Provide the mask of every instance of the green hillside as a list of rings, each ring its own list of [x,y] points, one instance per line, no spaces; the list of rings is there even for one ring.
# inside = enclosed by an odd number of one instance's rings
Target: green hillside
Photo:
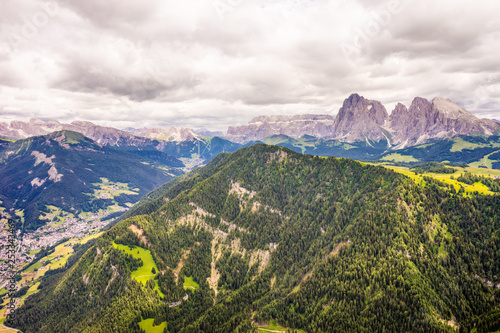
[[[284,148],[258,144],[220,157],[184,180],[171,185],[164,194],[156,194],[144,204],[143,215],[134,215],[122,221],[99,237],[92,247],[61,269],[45,275],[39,286],[40,291],[28,297],[16,314],[19,321],[6,323],[26,332],[141,332],[141,328],[155,329],[160,326],[170,332],[263,332],[270,329],[292,329],[303,332],[451,332],[459,331],[493,332],[500,329],[500,251],[500,195],[465,195],[453,191],[430,177],[424,183],[380,166],[366,165],[352,160],[303,155]],[[147,265],[155,268],[154,278],[137,282],[136,271]],[[152,259],[143,260],[149,252]]]
[[[304,136],[300,138],[292,138],[285,135],[276,135],[260,140],[263,143],[281,146],[299,152],[321,156],[332,156],[350,158],[358,160],[371,161],[380,160],[410,165],[418,163],[435,161],[468,164],[472,167],[479,168],[500,169],[500,136],[483,137],[479,136],[459,136],[447,139],[436,140],[423,144],[402,149],[388,145],[388,141],[382,140],[378,142],[368,140],[349,143],[334,140],[320,139],[309,136]]]
[[[424,162],[435,161],[442,162],[463,163],[468,164],[472,167],[478,167],[492,169],[500,169],[500,136],[494,136],[484,137],[478,136],[461,136],[448,139],[438,140],[425,144],[419,145],[399,150],[397,152],[403,162],[407,161],[412,162]],[[390,151],[383,156],[383,159],[390,160]]]

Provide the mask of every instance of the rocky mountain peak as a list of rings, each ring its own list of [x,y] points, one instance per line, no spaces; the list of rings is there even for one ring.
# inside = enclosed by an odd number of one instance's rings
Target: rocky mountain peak
[[[80,127],[92,127],[97,126],[91,122],[87,121],[74,121],[70,123],[72,125]]]
[[[444,117],[452,119],[458,119],[460,118],[465,120],[474,121],[478,120],[478,118],[460,106],[448,99],[441,98],[436,96],[432,101],[433,108],[438,112],[443,114]]]
[[[427,99],[420,97],[415,97],[412,102],[409,108],[409,114],[423,116],[428,115],[432,108],[432,103],[427,100]]]
[[[392,133],[393,142],[403,147],[423,143],[431,139],[435,139],[452,137],[458,135],[466,135],[480,133],[490,135],[500,128],[490,120],[483,120],[479,119],[466,110],[450,100],[438,97],[434,98],[431,102],[424,98],[420,97],[416,97],[412,102],[408,112],[404,112],[404,110],[401,106],[397,105],[390,118],[390,129]]]
[[[406,116],[408,113],[408,108],[403,104],[398,102],[395,107],[395,108],[392,112],[390,118],[398,118],[404,116]]]
[[[344,102],[335,119],[334,132],[334,138],[341,139],[347,141],[356,141],[369,139],[380,140],[384,138],[383,129],[381,128],[385,123],[388,117],[388,114],[385,108],[380,102],[367,99],[357,94],[352,94]]]

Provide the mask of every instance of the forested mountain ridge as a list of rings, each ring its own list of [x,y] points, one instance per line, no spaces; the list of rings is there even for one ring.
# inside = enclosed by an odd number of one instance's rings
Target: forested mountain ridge
[[[258,144],[218,158],[194,176],[169,188],[165,194],[156,197],[165,203],[145,206],[145,214],[130,217],[108,231],[83,255],[70,261],[75,263],[43,279],[40,292],[29,297],[16,315],[19,321],[16,326],[26,332],[139,332],[145,319],[154,318],[155,324],[166,323],[168,332],[240,332],[255,331],[258,324],[275,320],[282,325],[310,332],[400,332],[453,332],[456,327],[463,331],[491,332],[500,328],[500,290],[498,278],[500,267],[500,196],[465,197],[441,187],[439,183],[429,179],[421,184],[383,167],[367,165],[351,160],[303,155],[284,148]],[[137,271],[148,266],[150,279],[144,281]],[[150,252],[153,261],[136,257],[140,251]]]

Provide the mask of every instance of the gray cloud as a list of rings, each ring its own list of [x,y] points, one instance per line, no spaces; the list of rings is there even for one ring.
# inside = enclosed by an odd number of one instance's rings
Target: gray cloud
[[[244,123],[255,116],[265,114],[336,113],[345,98],[353,91],[382,101],[390,112],[396,102],[410,103],[415,96],[450,98],[480,116],[500,118],[500,59],[500,22],[497,18],[500,4],[485,0],[476,1],[384,0],[375,1],[279,0],[224,1],[123,0],[97,1],[60,0],[36,2],[29,0],[4,0],[0,6],[0,121],[36,117],[66,121],[80,119],[116,127],[173,126],[209,127],[224,131],[228,125]]]

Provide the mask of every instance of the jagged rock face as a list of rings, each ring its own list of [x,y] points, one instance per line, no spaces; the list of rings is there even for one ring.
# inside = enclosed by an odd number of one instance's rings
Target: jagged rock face
[[[380,102],[368,100],[356,94],[352,94],[349,98],[345,100],[335,120],[334,131],[333,138],[349,142],[358,141],[362,141],[368,139],[378,141],[385,138],[383,126],[388,118],[388,114],[385,108]]]
[[[5,137],[15,139],[20,139],[35,136],[43,135],[62,130],[64,129],[64,126],[58,122],[53,120],[45,122],[38,119],[33,118],[28,122],[16,121],[12,121],[10,125],[4,122],[2,128],[0,128],[0,134]]]
[[[399,102],[389,117],[384,105],[377,101],[369,100],[355,93],[345,100],[336,117],[326,115],[278,116],[263,116],[255,118],[246,125],[235,127],[229,127],[226,139],[237,142],[246,142],[263,138],[278,134],[282,134],[297,138],[305,134],[322,138],[331,138],[346,142],[387,140],[390,147],[401,148],[423,143],[432,139],[447,138],[459,135],[475,135],[479,134],[490,135],[500,133],[500,124],[494,120],[484,119],[479,119],[466,110],[449,100],[441,98],[434,98],[431,102],[424,98],[416,97],[409,108]]]
[[[408,111],[403,104],[398,104],[390,117],[389,129],[392,133],[392,140],[394,144],[399,144],[401,147],[424,143],[430,139],[445,138],[461,135],[480,134],[491,135],[500,128],[492,120],[479,119],[466,110],[449,100],[441,98],[434,98],[432,102],[420,97],[416,97],[413,101]]]
[[[65,125],[65,129],[69,129],[80,133],[103,145],[118,146],[141,146],[145,144],[150,144],[150,140],[133,135],[124,131],[109,127],[104,127],[96,125],[90,122],[82,121],[75,121],[70,124]]]
[[[388,128],[392,133],[392,144],[399,144],[403,147],[408,145],[409,142],[414,143],[415,140],[422,136],[435,120],[434,121],[435,116],[432,110],[432,104],[427,100],[417,96],[413,101],[409,109],[400,103],[399,102],[389,119],[390,122]]]
[[[433,99],[433,110],[438,113],[436,124],[435,128],[431,128],[431,135],[433,131],[439,134],[438,130],[451,131],[461,134],[482,133],[487,135],[491,135],[499,128],[493,121],[486,119],[479,119],[469,112],[451,101],[450,100],[437,97]]]
[[[300,115],[288,116],[284,115],[266,116],[260,116],[253,119],[246,125],[238,126],[230,126],[227,132],[226,139],[239,143],[258,140],[277,134],[281,134],[293,137],[298,138],[304,135],[309,135],[317,137],[331,137],[333,132],[334,124],[334,117],[327,115],[309,115]]]

